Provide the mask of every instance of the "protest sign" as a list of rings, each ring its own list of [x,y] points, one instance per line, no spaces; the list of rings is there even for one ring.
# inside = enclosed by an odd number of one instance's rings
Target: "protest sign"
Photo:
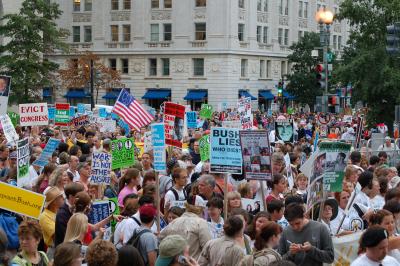
[[[359,241],[363,232],[363,231],[353,233],[338,237],[332,237],[333,246],[334,250],[334,261],[331,265],[337,266],[341,266],[350,265],[358,256],[359,245]]]
[[[239,129],[219,128],[211,128],[210,145],[211,152],[210,153],[210,168],[211,172],[216,173],[223,173],[242,174],[242,159],[240,142],[239,133]]]
[[[284,157],[286,173],[287,173],[287,177],[288,185],[290,190],[292,189],[294,185],[294,181],[292,169],[291,164],[290,157],[289,153],[286,153]]]
[[[238,111],[240,115],[240,118],[242,129],[248,130],[246,129],[252,129],[253,125],[253,116],[251,112],[251,98],[249,97],[245,98],[240,98],[238,101]]]
[[[352,117],[353,119],[352,115],[344,115],[343,118],[343,122],[348,123],[352,123]]]
[[[32,104],[19,104],[20,124],[22,126],[31,126],[48,125],[49,121],[48,114],[47,103],[36,103]]]
[[[61,141],[61,140],[53,138],[50,138],[47,143],[40,156],[37,160],[33,162],[33,165],[37,165],[38,166],[43,167],[49,163],[49,159],[51,158],[53,153],[56,149]]]
[[[320,125],[319,130],[320,128],[320,137],[323,138],[327,137],[328,135],[328,126],[326,125]]]
[[[68,103],[56,103],[55,106],[56,106],[55,121],[55,125],[58,126],[67,126],[69,125],[70,117],[69,118],[70,107]]]
[[[90,182],[96,184],[110,184],[112,156],[108,153],[104,152],[105,153],[97,152],[93,152],[92,158]]]
[[[222,112],[227,110],[228,108],[228,102],[226,101],[222,101],[224,102],[219,102],[218,105],[218,112]]]
[[[9,116],[14,127],[15,127],[19,124],[20,118],[19,114],[18,114],[14,112],[7,112],[8,116]]]
[[[187,126],[189,128],[196,128],[197,126],[197,113],[195,112],[186,112],[186,116]]]
[[[132,166],[134,163],[134,140],[131,138],[123,138],[115,140],[114,139],[111,143],[112,163],[112,170],[120,168]]]
[[[277,119],[275,122],[275,134],[277,139],[286,142],[293,142],[294,130],[293,125],[293,121],[290,119]]]
[[[106,108],[100,108],[98,109],[99,117],[103,118],[107,118],[108,114]]]
[[[141,159],[142,154],[143,156],[144,150],[144,143],[142,142],[134,142],[134,147],[135,153],[139,159],[140,157]]]
[[[101,118],[100,127],[100,132],[115,132],[116,126],[116,121],[114,120],[106,120],[103,118]]]
[[[122,119],[118,120],[118,126],[120,126],[123,130],[124,128],[125,133],[125,136],[128,136],[130,132],[130,128],[128,124],[122,120],[120,120]]]
[[[88,125],[90,124],[89,117],[88,115],[83,115],[72,119],[71,121],[71,125],[73,125],[77,128]]]
[[[74,106],[70,106],[69,113],[70,119],[75,117],[76,111],[75,107]]]
[[[3,115],[7,113],[8,99],[11,88],[11,77],[9,76],[0,75],[0,115]]]
[[[152,140],[151,131],[148,131],[144,133],[144,152],[150,152],[153,148],[152,144]]]
[[[41,213],[45,200],[45,196],[41,194],[35,193],[31,191],[16,187],[0,181],[0,208],[6,210],[36,219],[38,219]]]
[[[311,174],[309,178],[308,192],[307,201],[307,209],[310,209],[314,204],[318,203],[322,200],[323,196],[323,175],[326,157],[326,153],[318,151],[318,155],[317,155],[312,163]]]
[[[212,105],[207,104],[203,104],[201,105],[201,109],[199,113],[199,114],[201,118],[211,119],[212,117],[213,112],[213,108]]]
[[[109,202],[110,210],[111,214],[115,215],[119,215],[120,213],[119,205],[118,204],[118,197],[108,198]],[[112,220],[111,222],[111,226],[113,229],[114,231],[116,224],[117,226],[117,222],[116,220]]]
[[[240,120],[225,120],[223,121],[222,122],[222,127],[229,128],[236,128],[238,129],[242,127],[241,122]]]
[[[14,143],[15,143],[15,141],[19,140],[19,136],[16,132],[11,120],[7,114],[3,115],[0,115],[0,120],[3,131],[5,136],[7,140],[7,142]]]
[[[92,224],[95,224],[100,222],[109,216],[110,216],[110,204],[108,200],[102,200],[100,201],[94,201],[91,206],[90,211],[88,215],[88,222]]]
[[[240,131],[241,155],[242,153],[243,159],[244,171],[246,179],[266,180],[270,180],[272,176],[271,173],[271,158],[269,141],[268,136],[268,132],[263,130],[261,131]]]
[[[210,136],[208,135],[204,135],[199,141],[199,145],[201,161],[203,162],[209,160],[210,156]]]
[[[164,114],[165,136],[165,141],[167,145],[174,146],[182,149],[182,141],[184,130],[184,126],[185,106],[169,102],[164,103]]]
[[[77,113],[80,114],[85,114],[86,112],[85,104],[81,103],[78,103],[77,106]]]
[[[159,171],[165,171],[166,169],[165,143],[164,124],[159,123],[157,124],[152,124],[151,127],[152,142],[153,148],[153,152],[154,162],[153,164],[154,170]]]
[[[23,139],[17,142],[17,183],[18,187],[29,186],[30,186],[31,181],[29,178],[29,164],[30,154],[29,147],[28,138]]]
[[[48,116],[49,120],[55,120],[55,115],[56,111],[55,107],[49,107],[48,110]]]
[[[242,204],[242,208],[248,212],[249,214],[253,214],[254,215],[261,211],[263,211],[263,204],[261,204],[261,201],[256,199],[252,199],[242,198],[241,200]]]

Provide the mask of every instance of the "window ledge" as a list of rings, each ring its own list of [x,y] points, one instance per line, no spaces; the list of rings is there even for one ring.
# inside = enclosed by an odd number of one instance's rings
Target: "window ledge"
[[[266,78],[260,78],[257,80],[264,81],[268,81],[273,79],[268,77]]]
[[[204,77],[190,77],[187,79],[192,80],[205,80],[208,78]]]
[[[152,79],[163,80],[172,80],[172,77],[167,77],[153,76],[155,77],[151,76],[148,76],[143,79],[148,80]]]
[[[240,80],[245,80],[249,81],[251,79],[248,77],[241,77]]]

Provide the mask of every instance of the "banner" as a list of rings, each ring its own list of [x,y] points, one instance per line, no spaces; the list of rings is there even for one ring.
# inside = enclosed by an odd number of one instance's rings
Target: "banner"
[[[211,128],[210,145],[211,152],[210,155],[210,172],[217,173],[223,173],[242,174],[242,157],[240,144],[239,131],[238,129],[220,128]]]
[[[39,158],[33,162],[33,165],[37,165],[38,166],[43,167],[49,163],[49,159],[51,158],[53,153],[56,149],[61,141],[61,140],[53,138],[50,138],[48,141]]]
[[[100,222],[109,216],[110,216],[110,204],[108,200],[102,200],[100,201],[94,201],[91,206],[90,211],[88,214],[88,222],[92,224],[95,224]]]
[[[364,231],[361,231],[350,234],[339,237],[332,237],[333,246],[334,250],[335,257],[333,263],[328,265],[336,266],[340,266],[349,265],[358,257],[358,253],[359,241],[363,232]],[[323,264],[326,265],[328,264]]]
[[[165,141],[167,145],[174,146],[182,149],[182,142],[184,130],[184,126],[185,106],[169,102],[164,103],[164,114],[165,136]]]
[[[186,112],[186,116],[187,126],[189,128],[197,128],[197,113],[193,111],[194,112]]]
[[[74,125],[76,129],[77,128],[91,124],[90,123],[89,116],[87,115],[83,115],[72,119],[71,121],[71,125]]]
[[[133,165],[134,165],[135,159],[134,144],[134,140],[131,138],[123,138],[121,139],[114,140],[111,142],[112,164],[112,170],[120,168],[129,167]]]
[[[10,76],[6,76],[0,75],[0,115],[3,115],[7,113],[8,99],[11,88],[11,78]]]
[[[31,181],[29,177],[29,165],[30,155],[28,138],[23,139],[17,142],[17,183],[18,187],[28,186],[28,188],[31,184]]]
[[[153,149],[152,140],[151,131],[148,131],[144,133],[144,152],[149,152]]]
[[[100,128],[100,132],[115,132],[116,126],[116,121],[114,120],[106,120],[103,118],[102,117],[99,124]]]
[[[19,104],[20,124],[22,126],[33,126],[48,125],[49,121],[48,114],[47,103],[35,103],[33,104]]]
[[[204,135],[199,141],[199,145],[201,161],[203,162],[209,160],[210,156],[210,136],[208,135]]]
[[[275,133],[277,140],[281,140],[285,142],[293,142],[294,131],[292,119],[284,119],[280,120],[276,120],[275,123]]]
[[[245,98],[240,98],[238,101],[238,111],[240,115],[240,118],[242,129],[246,130],[251,129],[252,129],[253,125],[253,116],[251,110],[251,98],[249,97]]]
[[[199,114],[201,118],[211,119],[212,117],[213,112],[213,108],[212,105],[207,104],[203,104],[201,105],[201,109],[199,113]]]
[[[271,158],[270,147],[269,143],[268,132],[263,130],[251,131],[240,131],[241,155],[242,153],[243,159],[244,171],[246,179],[267,180],[271,180],[272,176],[271,171]]]
[[[91,172],[90,181],[91,183],[100,184],[110,184],[111,182],[111,169],[112,157],[110,154],[103,152],[105,153],[97,152],[93,152],[91,166]]]
[[[49,120],[55,120],[55,115],[56,111],[55,107],[49,107],[48,110],[48,116]]]
[[[69,113],[70,111],[70,107],[68,103],[56,103],[55,106],[56,106],[55,121],[55,125],[58,126],[68,126],[70,121]]]
[[[36,219],[38,219],[41,213],[45,200],[45,196],[34,192],[13,186],[3,182],[0,182],[0,208],[6,210]]]
[[[165,147],[165,143],[164,124],[159,123],[157,124],[152,124],[151,127],[152,142],[153,148],[153,155],[154,159],[153,166],[155,171],[166,171],[166,160]]]
[[[8,143],[13,143],[18,140],[19,140],[19,136],[16,132],[11,120],[7,114],[3,115],[0,115],[0,120],[3,131]]]

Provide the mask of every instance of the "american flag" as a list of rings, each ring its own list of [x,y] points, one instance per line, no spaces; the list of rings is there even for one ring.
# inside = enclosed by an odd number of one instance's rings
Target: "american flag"
[[[153,119],[153,116],[147,112],[137,100],[131,95],[126,90],[122,89],[114,106],[112,111],[116,114],[125,122],[132,128],[138,131],[143,127],[151,123]]]

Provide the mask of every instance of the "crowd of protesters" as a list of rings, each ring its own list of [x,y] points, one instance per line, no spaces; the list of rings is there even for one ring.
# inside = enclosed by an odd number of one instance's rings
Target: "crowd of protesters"
[[[307,114],[282,115],[294,120],[295,141],[286,143],[270,134],[272,179],[262,185],[259,181],[247,180],[243,174],[216,174],[210,172],[210,163],[200,159],[199,141],[213,126],[220,126],[223,120],[235,116],[229,112],[214,113],[213,118],[204,122],[201,128],[189,131],[183,142],[183,149],[167,148],[167,172],[157,174],[153,171],[153,151],[141,152],[137,151],[135,164],[128,168],[112,171],[110,185],[92,184],[90,180],[92,152],[97,151],[110,152],[112,140],[131,136],[138,142],[143,142],[144,134],[150,128],[144,128],[139,132],[128,132],[118,127],[115,132],[100,133],[95,123],[81,128],[39,127],[15,127],[20,137],[29,137],[30,157],[31,163],[39,157],[49,137],[59,138],[61,142],[47,165],[42,168],[31,164],[29,170],[29,184],[26,189],[45,195],[45,205],[38,221],[1,209],[2,220],[0,234],[0,265],[41,266],[70,266],[87,265],[91,266],[142,265],[158,266],[179,265],[272,265],[320,265],[332,263],[335,257],[332,237],[346,235],[362,230],[366,230],[360,240],[359,256],[351,265],[400,265],[400,179],[397,168],[387,166],[388,153],[395,151],[390,142],[382,146],[378,156],[368,156],[353,147],[345,172],[342,191],[330,194],[325,201],[315,206],[312,211],[306,208],[309,177],[299,170],[314,150],[313,144],[319,125],[317,115]],[[357,117],[346,123],[341,116],[332,116],[327,124],[328,130],[326,138],[340,140],[354,144],[357,127]],[[0,146],[0,181],[16,185],[17,173],[15,148],[4,141]],[[94,201],[117,197],[121,215],[112,215],[95,224],[90,223],[87,216]],[[275,114],[270,117],[258,112],[254,114],[254,129],[266,129],[273,133]],[[294,185],[289,186],[284,156],[289,153]],[[243,199],[258,200],[258,208],[249,211],[242,203]],[[105,228],[112,220],[117,224],[110,238],[105,237]],[[365,126],[362,139],[369,139],[372,131]],[[157,208],[161,211],[161,231],[157,227]],[[378,126],[375,130],[387,134],[387,128]],[[162,115],[156,115],[155,121],[162,121]],[[353,205],[347,205],[354,194]],[[311,215],[314,211],[321,215]],[[159,179],[159,192],[156,184]]]

